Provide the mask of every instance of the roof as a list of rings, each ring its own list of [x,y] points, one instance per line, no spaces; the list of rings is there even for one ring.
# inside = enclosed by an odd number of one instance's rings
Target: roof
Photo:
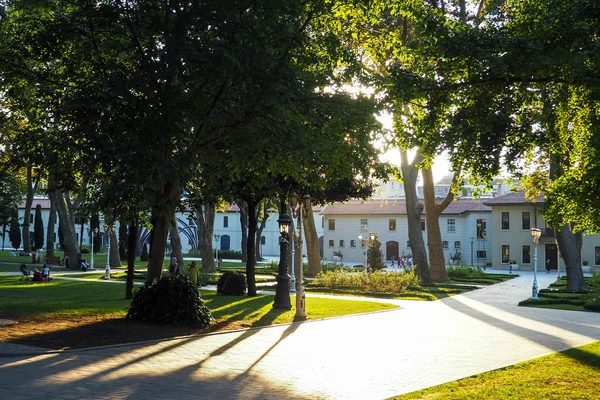
[[[391,215],[396,214],[406,215],[406,200],[402,199],[383,199],[381,200],[353,200],[343,203],[335,203],[327,205],[321,212],[321,215]],[[490,212],[491,208],[480,199],[463,198],[456,201],[452,201],[441,214],[460,214],[468,212]]]
[[[521,205],[544,204],[545,200],[543,192],[540,194],[535,201],[530,200],[525,198],[526,191],[519,190],[521,191],[511,193],[488,200],[483,203],[490,206],[509,205]]]

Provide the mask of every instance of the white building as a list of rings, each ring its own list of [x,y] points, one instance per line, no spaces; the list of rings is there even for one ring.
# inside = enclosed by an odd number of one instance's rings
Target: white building
[[[222,212],[215,213],[214,234],[219,236],[219,241],[213,240],[213,247],[222,250],[230,250],[241,251],[242,245],[242,234],[239,208],[234,204]],[[261,236],[261,248],[263,256],[279,256],[279,241],[280,235],[277,220],[279,215],[275,212],[269,216]],[[182,244],[182,249],[184,253],[197,249],[197,242],[198,234],[195,220],[190,217],[190,213],[177,213],[176,216]],[[33,202],[30,217],[30,233],[31,241],[33,245],[33,237],[35,213],[35,209],[38,203],[41,207],[44,230],[44,241],[46,246],[46,235],[50,210],[50,201],[45,197],[36,197]],[[78,243],[85,246],[91,246],[90,236],[88,231],[89,225],[89,219],[81,226],[77,220],[75,226]],[[321,207],[313,207],[313,213],[318,236],[322,238],[322,217],[319,213]],[[5,249],[12,249],[8,233],[9,225],[3,243]],[[150,232],[144,228],[141,234],[142,243],[149,239]],[[24,203],[18,206],[18,212],[21,224],[24,214]],[[54,228],[54,242],[58,246],[58,218]],[[104,246],[107,244],[104,232],[101,225],[102,242]]]
[[[326,206],[322,211],[324,227],[323,254],[324,260],[333,260],[334,253],[342,253],[342,261],[363,263],[365,258],[365,243],[359,240],[360,233],[366,238],[370,232],[376,232],[383,245],[382,250],[386,260],[404,255],[412,254],[408,237],[408,228],[405,199],[388,199],[386,200],[352,200],[345,203],[337,203]],[[446,259],[458,252],[462,253],[462,263],[482,266],[490,260],[491,240],[491,208],[485,205],[483,200],[467,198],[452,202],[440,216],[440,227]],[[426,226],[424,212],[421,223],[425,243],[427,243]]]
[[[494,266],[508,269],[509,262],[515,260],[519,265],[519,269],[533,270],[535,248],[533,243],[530,228],[535,227],[540,228],[542,232],[538,246],[538,270],[545,270],[547,260],[551,270],[556,270],[559,265],[561,271],[565,271],[565,265],[559,253],[553,229],[547,225],[541,213],[544,203],[544,196],[540,195],[535,202],[525,199],[525,191],[519,191],[485,201],[484,204],[492,208],[492,223],[494,240],[491,257]],[[588,261],[593,270],[600,271],[600,235],[583,235],[582,261]]]

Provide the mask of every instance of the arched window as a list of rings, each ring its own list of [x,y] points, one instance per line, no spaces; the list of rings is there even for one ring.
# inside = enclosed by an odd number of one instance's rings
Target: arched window
[[[223,250],[230,250],[230,236],[228,235],[222,235],[220,241],[221,239],[221,245],[220,249]]]
[[[459,241],[455,241],[454,244],[455,249],[460,249],[461,247],[461,242]]]
[[[228,228],[228,216],[224,216],[223,219],[223,226],[224,228]]]
[[[442,243],[443,249],[448,249],[448,241],[443,241]]]
[[[334,240],[329,240],[329,247],[333,247],[334,245]]]

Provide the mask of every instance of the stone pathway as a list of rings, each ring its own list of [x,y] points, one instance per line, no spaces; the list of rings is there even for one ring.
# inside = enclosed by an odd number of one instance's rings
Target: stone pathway
[[[396,301],[403,306],[398,310],[200,336],[173,340],[35,355],[17,355],[0,358],[0,398],[21,399],[88,399],[92,398],[135,399],[381,399],[435,385],[600,340],[600,319],[597,313],[591,313],[518,307],[517,303],[531,294],[532,273],[520,272],[521,277],[501,284],[434,302]],[[557,277],[542,273],[537,277],[541,287],[545,287]],[[310,309],[310,292],[307,296],[307,308]]]

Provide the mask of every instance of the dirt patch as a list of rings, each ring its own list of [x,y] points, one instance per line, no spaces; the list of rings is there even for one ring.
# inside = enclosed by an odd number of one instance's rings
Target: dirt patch
[[[39,347],[56,350],[85,348],[98,346],[119,344],[150,340],[161,339],[235,329],[248,326],[240,323],[216,322],[208,329],[201,329],[185,326],[163,326],[120,319],[106,318],[99,316],[90,316],[88,317],[66,317],[49,320],[42,318],[17,319],[18,323],[12,325],[0,327],[0,341]]]

